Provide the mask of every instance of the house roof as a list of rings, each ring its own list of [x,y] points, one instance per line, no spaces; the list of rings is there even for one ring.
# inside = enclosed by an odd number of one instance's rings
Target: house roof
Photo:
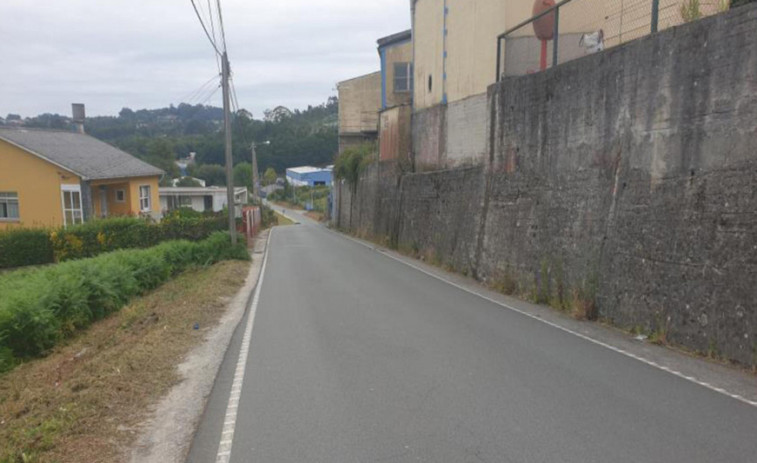
[[[397,33],[378,39],[377,41],[379,48],[383,48],[389,46],[402,42],[409,41],[412,37],[412,30],[408,30]]]
[[[196,196],[202,196],[212,194],[224,194],[228,191],[226,187],[159,187],[159,194],[163,196],[177,195]],[[247,190],[246,187],[234,187],[235,194],[242,194]]]
[[[0,128],[0,139],[19,147],[51,163],[77,174],[84,180],[93,180],[134,177],[157,176],[164,174],[162,170],[138,159],[129,154],[90,136],[73,132],[19,128]]]
[[[333,165],[325,168],[320,168],[309,166],[301,166],[303,167],[288,168],[286,172],[290,172],[298,174],[305,174],[319,172],[329,172],[333,170]]]

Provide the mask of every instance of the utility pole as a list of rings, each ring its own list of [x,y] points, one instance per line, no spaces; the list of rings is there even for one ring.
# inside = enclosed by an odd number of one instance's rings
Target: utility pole
[[[257,158],[256,151],[256,145],[254,141],[251,146],[252,154],[252,174],[253,192],[253,196],[256,200],[260,198],[259,183],[259,178]]]
[[[236,223],[233,176],[232,139],[231,135],[230,110],[230,102],[229,81],[230,73],[228,57],[225,50],[222,56],[222,84],[225,136],[225,154],[227,185],[228,219],[229,232],[233,246],[237,244]]]

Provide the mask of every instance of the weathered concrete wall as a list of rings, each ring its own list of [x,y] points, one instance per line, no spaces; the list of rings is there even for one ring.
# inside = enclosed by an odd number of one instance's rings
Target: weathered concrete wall
[[[434,170],[441,168],[443,161],[445,151],[446,137],[446,106],[439,105],[422,111],[417,111],[412,114],[412,147],[413,151],[415,168],[419,171]]]
[[[428,171],[482,164],[487,155],[489,118],[487,93],[483,93],[445,105],[441,105],[415,112],[412,117],[412,136],[416,171]]]
[[[757,10],[753,8],[690,24],[534,76],[508,79],[492,90],[496,131],[493,137],[493,160],[482,257],[478,267],[480,275],[490,275],[506,264],[566,290],[594,285],[600,315],[628,328],[637,325],[666,335],[668,339],[704,351],[712,350],[750,364],[757,348],[757,238],[757,108]]]
[[[502,288],[562,307],[596,305],[598,315],[626,328],[638,327],[679,344],[749,364],[757,363],[757,148],[757,7],[743,7],[732,12],[662,32],[600,54],[589,56],[540,74],[509,78],[489,89],[488,103],[477,120],[488,120],[485,162],[481,166],[405,175],[399,170],[367,179],[357,192],[368,212],[352,218],[354,229],[362,228]],[[445,159],[450,145],[449,126],[460,132],[462,121],[452,123],[448,109],[442,115],[431,109],[414,114],[416,166],[424,160]]]
[[[482,200],[484,189],[484,167],[478,166],[403,176],[401,180],[401,210],[399,216],[400,223],[397,243],[400,248],[420,254],[441,264],[467,274],[474,270],[479,217],[482,209]]]
[[[446,127],[446,148],[443,159],[445,167],[454,167],[464,165],[480,164],[485,161],[488,150],[488,140],[489,116],[487,94],[485,93],[451,103],[447,106]]]

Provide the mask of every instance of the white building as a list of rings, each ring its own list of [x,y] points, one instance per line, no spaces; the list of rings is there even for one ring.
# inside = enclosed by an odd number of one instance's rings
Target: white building
[[[160,187],[159,192],[161,210],[165,213],[180,208],[190,208],[199,212],[221,212],[227,205],[227,191],[226,187]],[[246,187],[237,187],[235,190],[235,203],[237,210],[237,216],[241,217],[241,207],[248,203],[248,191]]]

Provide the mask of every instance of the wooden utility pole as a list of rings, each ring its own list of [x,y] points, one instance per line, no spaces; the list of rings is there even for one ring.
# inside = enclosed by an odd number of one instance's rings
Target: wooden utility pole
[[[229,232],[232,244],[237,244],[235,204],[234,196],[232,145],[231,129],[230,100],[229,81],[230,73],[228,57],[225,50],[222,56],[222,85],[225,133],[225,155],[227,186],[227,192]]]

